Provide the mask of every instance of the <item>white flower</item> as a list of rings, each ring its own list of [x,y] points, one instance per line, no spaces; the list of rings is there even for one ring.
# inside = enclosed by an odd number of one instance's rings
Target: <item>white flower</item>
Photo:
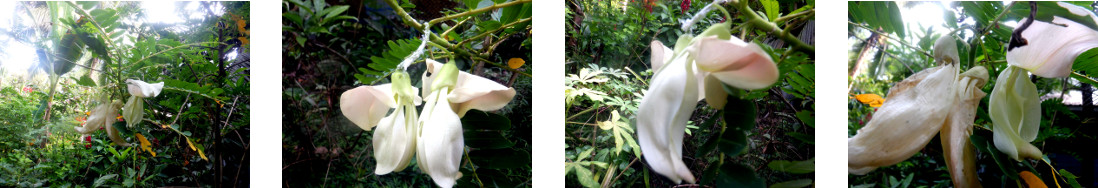
[[[105,127],[109,138],[116,144],[120,146],[129,146],[131,145],[121,138],[117,130],[112,125],[117,121],[118,111],[122,104],[121,101],[116,100],[109,102],[110,100],[104,98],[100,100],[100,104],[89,112],[90,114],[85,123],[82,127],[78,126],[73,128],[83,135],[88,136],[101,127]]]
[[[891,88],[883,105],[877,109],[873,118],[852,137],[848,139],[848,172],[852,174],[863,175],[879,167],[898,163],[912,156],[927,144],[942,127],[954,104],[957,94],[954,90],[958,80],[958,68],[954,65],[945,65],[926,69],[908,77]]]
[[[652,41],[652,66],[655,73],[637,112],[637,132],[639,143],[645,159],[653,170],[677,183],[683,182],[694,183],[695,179],[682,160],[682,143],[686,124],[699,100],[706,99],[710,106],[719,109],[723,108],[728,94],[723,89],[723,84],[743,89],[760,89],[768,87],[776,81],[778,72],[773,60],[755,43],[747,43],[737,38],[731,37],[728,30],[731,26],[726,23],[713,25],[698,37],[686,36],[680,37],[673,51],[657,41]]]
[[[123,117],[127,120],[127,126],[132,127],[142,121],[144,113],[143,109],[144,101],[141,99],[157,96],[161,91],[164,85],[163,82],[151,84],[138,80],[128,79],[126,82],[128,91],[131,96],[128,100],[123,109]]]
[[[1072,20],[1054,16],[1051,23],[1035,20],[1026,29],[1022,31],[1021,36],[1026,44],[1012,44],[1008,46],[1007,57],[1008,64],[1026,69],[1036,75],[1051,78],[1065,77],[1069,75],[1072,64],[1079,55],[1090,49],[1098,47],[1098,31]],[[1092,20],[1098,20],[1096,16],[1085,8],[1061,2],[1057,2],[1060,6],[1069,10],[1071,14],[1083,17],[1088,17]],[[1028,18],[1018,21],[1025,24]]]
[[[960,61],[957,48],[956,47],[956,39],[949,35],[940,37],[935,43],[933,50],[933,54],[936,61],[938,65],[943,65],[948,64],[959,63]]]
[[[368,131],[376,127],[373,134],[374,156],[377,161],[376,174],[383,175],[395,171],[402,171],[410,161],[415,150],[417,129],[415,121],[417,117],[415,106],[421,102],[420,98],[415,95],[417,88],[410,85],[410,78],[407,73],[397,72],[392,74],[392,84],[386,84],[374,86],[361,86],[347,91],[342,94],[340,100],[340,107],[343,114],[359,127]],[[385,114],[392,108],[396,109],[386,117]]]
[[[977,66],[961,74],[959,78],[959,83],[955,85],[957,94],[956,101],[952,104],[952,108],[948,119],[941,129],[940,137],[947,165],[955,187],[979,187],[979,182],[976,173],[978,169],[975,164],[975,150],[972,144],[969,140],[972,130],[976,115],[976,110],[981,100],[986,94],[980,89],[986,84],[989,77],[987,69],[981,66]]]
[[[1021,160],[1027,158],[1040,159],[1042,155],[1040,150],[1030,143],[1035,139],[1040,127],[1041,111],[1040,100],[1035,85],[1029,81],[1029,77],[1026,71],[1014,66],[1008,66],[997,78],[997,83],[993,89],[989,99],[989,107],[988,112],[993,124],[993,139],[997,149],[1016,160]]]
[[[473,109],[485,111],[497,110],[505,106],[515,95],[514,89],[506,87],[488,79],[460,71],[454,63],[442,64],[433,60],[427,59],[427,70],[424,74],[422,82],[426,98],[426,102],[418,122],[421,130],[418,136],[417,158],[420,169],[431,176],[433,181],[441,187],[452,187],[462,175],[459,171],[461,158],[464,148],[463,128],[460,119],[468,110]]]

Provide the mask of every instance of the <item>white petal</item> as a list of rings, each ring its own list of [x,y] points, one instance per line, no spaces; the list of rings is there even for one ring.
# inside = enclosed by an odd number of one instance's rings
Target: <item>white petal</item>
[[[126,83],[129,93],[133,96],[144,98],[154,97],[158,95],[161,91],[165,83],[162,82],[151,84],[139,80],[127,79]]]
[[[512,88],[507,87],[486,78],[462,72],[459,73],[457,85],[452,91],[448,97],[449,102],[454,104],[454,111],[462,118],[465,113],[471,109],[475,109],[483,111],[488,111],[497,110],[507,105],[513,98],[517,92]]]
[[[423,171],[429,175],[435,183],[441,187],[452,187],[461,176],[460,170],[460,161],[464,148],[463,131],[459,116],[450,108],[445,92],[435,92],[428,96],[426,105],[424,108],[419,121],[420,126],[420,132],[417,142],[417,155],[418,163]]]
[[[340,107],[343,115],[351,120],[355,124],[364,130],[370,130],[377,125],[381,118],[387,114],[390,109],[397,107],[396,101],[394,99],[396,95],[392,92],[390,83],[376,86],[361,86],[347,91],[342,94],[340,98]]]
[[[882,166],[894,165],[912,156],[927,144],[941,128],[953,105],[956,94],[953,90],[957,81],[958,69],[954,66],[948,65],[926,69],[907,78],[890,89],[885,102],[875,113],[872,119],[852,137],[848,139],[848,173],[862,175]]]
[[[109,138],[116,144],[120,146],[127,147],[131,145],[125,141],[119,134],[121,134],[112,126],[117,120],[118,112],[118,108],[122,105],[121,101],[115,100],[111,104],[107,110],[103,111],[98,111],[106,118],[103,122]]]
[[[693,68],[688,69],[686,60],[674,60],[653,77],[645,96],[642,100],[637,113],[637,130],[638,140],[645,160],[654,171],[679,184],[683,179],[690,183],[694,183],[694,177],[682,160],[682,140],[684,135],[686,123],[698,101],[698,81],[693,73]]]
[[[996,78],[997,83],[993,89],[989,99],[989,106],[988,113],[992,120],[995,145],[999,150],[1016,160],[1028,158],[1041,158],[1041,153],[1036,147],[1029,143],[1035,139],[1039,130],[1041,115],[1040,101],[1036,86],[1029,81],[1029,77],[1024,70],[1014,66],[1010,66]]]
[[[975,150],[972,144],[969,140],[980,101],[986,94],[981,89],[988,78],[987,69],[981,66],[977,66],[962,74],[959,82],[956,86],[957,95],[958,97],[953,105],[948,118],[941,130],[940,137],[945,156],[945,160],[953,181],[954,187],[979,187],[979,182],[976,173],[977,169],[975,163]]]
[[[1079,55],[1088,50],[1098,46],[1098,31],[1071,20],[1055,16],[1052,23],[1040,21],[1034,21],[1021,35],[1029,44],[1022,46],[1008,49],[1007,56],[1008,64],[1023,68],[1039,76],[1051,78],[1065,77],[1069,75],[1072,64]],[[1076,14],[1078,6],[1060,4]],[[1085,14],[1095,21],[1098,17],[1084,10]],[[1024,23],[1027,19],[1023,19],[1020,23]]]
[[[86,136],[91,134],[101,128],[109,119],[112,124],[117,116],[111,116],[108,112],[112,110],[112,105],[108,103],[104,102],[89,111],[89,116],[84,123],[83,127],[76,127],[77,131]]]
[[[374,157],[377,161],[376,174],[381,175],[387,174],[394,171],[401,171],[408,165],[416,150],[416,119],[415,107],[410,105],[403,105],[398,107],[394,112],[383,118],[373,134]]]
[[[935,43],[933,50],[933,54],[935,58],[939,63],[938,65],[950,64],[955,63],[959,63],[959,57],[955,38],[949,35],[939,37],[939,38]]]
[[[471,109],[475,109],[483,111],[488,111],[497,110],[505,106],[512,100],[516,93],[514,89],[502,85],[494,81],[462,71],[458,73],[458,80],[455,87],[449,95],[449,102],[453,104],[452,107],[459,116],[463,117],[465,113]],[[430,92],[431,83],[434,79],[434,73],[441,71],[443,64],[429,59],[427,61],[427,70],[422,77],[423,96],[427,96]]]
[[[776,66],[770,56],[761,49],[757,44],[751,43],[747,43],[734,37],[729,40],[722,40],[714,36],[700,39],[695,45],[697,54],[695,61],[700,69],[707,72],[727,84],[738,88],[747,89],[759,89],[768,87],[777,81],[778,71]]]
[[[127,119],[127,126],[132,127],[135,125],[140,123],[143,119],[144,112],[143,107],[144,101],[137,96],[132,96],[126,101],[128,102],[124,105],[123,112],[123,116],[126,121]]]
[[[658,72],[662,67],[665,63],[669,62],[674,55],[674,51],[665,46],[661,42],[657,40],[653,40],[650,45],[651,51],[651,70]]]

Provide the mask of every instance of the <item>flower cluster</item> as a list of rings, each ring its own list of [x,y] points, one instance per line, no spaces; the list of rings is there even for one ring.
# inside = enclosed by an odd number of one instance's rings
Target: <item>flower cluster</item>
[[[340,108],[343,114],[356,125],[367,131],[373,130],[374,156],[378,163],[374,174],[382,175],[397,171],[401,171],[408,165],[414,153],[420,169],[431,177],[436,184],[442,187],[453,187],[460,176],[460,160],[464,150],[464,142],[461,118],[471,109],[487,111],[498,110],[510,102],[516,93],[514,89],[504,86],[485,78],[459,71],[454,63],[443,64],[427,58],[427,69],[421,78],[422,88],[422,95],[417,95],[419,89],[411,85],[411,80],[408,74],[402,71],[391,74],[391,84],[358,87],[344,92],[340,98]],[[415,110],[420,103],[424,103],[422,111],[417,114]]]

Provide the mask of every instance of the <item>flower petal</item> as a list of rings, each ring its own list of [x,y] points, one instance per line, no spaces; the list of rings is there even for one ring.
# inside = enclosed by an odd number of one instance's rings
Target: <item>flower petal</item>
[[[371,130],[387,113],[389,109],[397,107],[395,99],[395,94],[392,92],[390,83],[374,86],[361,86],[347,91],[342,94],[340,98],[340,107],[343,115],[351,120],[355,124],[364,130]]]
[[[455,185],[457,179],[461,177],[460,168],[460,161],[464,147],[463,131],[460,119],[450,106],[444,91],[435,92],[428,96],[427,101],[418,122],[420,126],[420,133],[417,138],[417,161],[423,171],[429,175],[435,183],[441,187],[451,187]]]
[[[131,145],[124,140],[121,136],[117,129],[113,128],[113,124],[117,121],[116,117],[120,115],[118,115],[118,108],[122,105],[121,101],[116,100],[111,103],[109,110],[98,112],[108,117],[104,121],[104,126],[109,138],[116,144],[120,146],[127,147]]]
[[[1098,47],[1098,32],[1080,23],[1057,16],[1052,18],[1053,23],[1034,20],[1030,26],[1020,34],[1027,44],[1019,46],[1009,46],[1007,53],[1007,60],[1008,64],[1026,69],[1039,76],[1051,78],[1067,77],[1075,59],[1081,54],[1090,49]],[[1072,12],[1084,16],[1088,16],[1093,20],[1098,20],[1094,14],[1077,6],[1060,3],[1060,5]],[[1024,23],[1027,18],[1018,22]]]
[[[988,113],[992,120],[995,145],[1001,151],[1016,160],[1028,158],[1041,158],[1041,153],[1036,147],[1029,143],[1035,139],[1040,126],[1041,112],[1040,100],[1035,85],[1029,81],[1028,73],[1017,66],[1010,66],[997,77],[997,83],[993,89],[989,99],[989,106]]]
[[[933,55],[935,59],[938,63],[938,65],[944,65],[956,63],[960,62],[955,38],[949,35],[939,37],[935,43],[933,50]]]
[[[653,77],[645,96],[642,100],[637,113],[637,129],[638,141],[645,160],[654,171],[670,179],[678,184],[684,180],[692,184],[695,179],[682,160],[682,142],[687,121],[696,106],[698,99],[698,81],[694,74],[693,67],[689,68],[686,60],[674,60]]]
[[[158,95],[161,91],[165,83],[162,82],[151,84],[139,80],[127,79],[126,83],[128,90],[131,95],[143,98],[154,97]]]
[[[981,89],[988,78],[987,69],[981,66],[977,66],[961,74],[959,82],[956,86],[957,95],[958,97],[953,105],[948,118],[942,128],[940,136],[945,156],[947,166],[951,175],[953,181],[954,187],[980,187],[976,173],[977,169],[975,163],[975,150],[972,144],[969,140],[976,115],[976,110],[981,100],[986,94]]]
[[[661,42],[657,40],[653,40],[650,45],[651,51],[651,70],[658,72],[662,67],[665,63],[669,62],[674,55],[674,51],[669,48],[665,46]]]
[[[459,116],[463,117],[465,113],[471,109],[475,109],[483,111],[488,111],[497,110],[505,106],[511,101],[516,94],[515,90],[483,77],[477,76],[463,71],[459,71],[456,84],[448,96],[448,101],[454,105],[452,107]],[[427,83],[432,83],[438,72],[442,70],[443,64],[433,60],[428,59],[427,64],[427,71],[425,71],[422,81],[423,93],[425,97],[432,86]]]
[[[953,105],[956,94],[953,90],[957,81],[958,69],[951,65],[947,65],[923,70],[905,79],[891,88],[884,104],[880,107],[866,126],[858,130],[856,135],[848,139],[848,173],[862,175],[882,166],[892,165],[900,162],[912,156],[927,144],[941,128]]]
[[[695,62],[699,68],[704,71],[709,72],[715,77],[727,84],[738,88],[747,89],[759,89],[768,87],[774,83],[778,77],[778,70],[771,57],[756,44],[752,43],[747,43],[737,38],[732,38],[728,40],[722,40],[714,36],[702,38],[695,44],[697,52]]]
[[[132,96],[126,101],[128,102],[124,105],[123,112],[123,118],[129,121],[126,121],[128,127],[133,127],[133,125],[139,124],[143,119],[144,112],[143,107],[144,101],[137,96]]]
[[[407,166],[416,150],[416,118],[415,107],[410,105],[401,105],[397,109],[381,120],[373,134],[374,157],[377,161],[377,166],[374,174],[383,175],[395,171],[401,171]]]

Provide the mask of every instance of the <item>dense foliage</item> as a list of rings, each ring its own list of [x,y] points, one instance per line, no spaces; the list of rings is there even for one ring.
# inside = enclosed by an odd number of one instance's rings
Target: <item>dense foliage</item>
[[[601,187],[672,187],[674,183],[651,171],[646,165],[637,142],[635,116],[653,74],[649,60],[649,43],[655,40],[672,45],[679,36],[689,34],[696,35],[713,24],[732,22],[732,35],[746,41],[760,44],[777,65],[780,71],[778,82],[767,88],[745,92],[725,85],[726,91],[736,91],[741,94],[731,96],[723,111],[706,105],[698,105],[688,123],[683,148],[683,158],[701,186],[734,187],[773,185],[780,187],[805,187],[813,184],[814,148],[814,52],[811,48],[814,19],[813,2],[739,1],[721,4],[733,18],[725,18],[720,11],[712,11],[689,31],[681,29],[683,20],[689,19],[710,2],[680,1],[567,1],[566,34],[566,117],[565,134],[566,150],[565,167],[568,186]],[[793,42],[807,43],[808,47],[794,47]],[[765,23],[775,27],[749,23]],[[785,29],[788,33],[772,31]]]
[[[503,0],[429,1],[307,1],[288,0],[282,2],[283,48],[283,91],[282,142],[283,186],[290,187],[332,186],[340,187],[435,186],[430,177],[419,168],[414,160],[403,171],[380,175],[374,173],[377,162],[372,140],[376,130],[364,130],[352,123],[340,110],[340,94],[358,86],[390,83],[390,74],[398,70],[397,65],[421,46],[424,28],[431,31],[423,56],[407,68],[413,86],[421,87],[425,59],[456,63],[460,70],[489,79],[514,89],[517,93],[507,106],[492,112],[471,111],[462,118],[466,150],[461,160],[461,177],[457,183],[457,187],[503,187],[530,186],[531,132],[530,90],[532,65],[530,35],[532,5],[529,0],[507,1]]]
[[[11,30],[3,31],[5,47],[18,43],[33,47],[37,54],[16,54],[17,47],[0,50],[7,56],[36,56],[29,70],[0,70],[0,117],[0,179],[0,187],[88,187],[109,186],[142,187],[165,186],[248,186],[249,172],[249,74],[248,23],[250,7],[248,2],[176,2],[178,16],[185,18],[179,23],[152,22],[140,2],[17,2],[12,15]],[[106,131],[96,131],[85,137],[73,129],[86,122],[92,108],[104,103],[99,99],[124,100],[132,95],[127,90],[126,79],[165,83],[160,96],[137,99],[145,104],[143,108],[144,118],[135,122],[117,116],[120,121],[114,124],[123,139],[133,146],[116,145],[108,137]],[[24,75],[13,74],[25,71]]]
[[[851,137],[872,118],[876,107],[862,103],[853,96],[861,94],[875,94],[885,98],[892,85],[921,70],[936,66],[931,55],[934,40],[952,34],[965,43],[959,43],[961,71],[980,65],[987,68],[991,78],[981,90],[989,94],[997,83],[995,79],[1007,66],[1006,55],[1012,32],[1022,18],[1030,16],[1030,4],[1022,2],[1011,3],[995,2],[958,2],[946,4],[935,2],[848,2],[849,12],[850,74],[848,130]],[[1035,182],[1025,177],[1035,176],[1048,186],[1066,187],[1095,186],[1095,181],[1077,177],[1093,177],[1094,161],[1098,156],[1093,150],[1082,146],[1095,143],[1093,90],[1095,81],[1094,55],[1098,50],[1092,50],[1076,59],[1070,78],[1046,78],[1031,76],[1041,98],[1040,106],[1041,110],[1040,131],[1034,143],[1044,154],[1043,159],[1016,161],[998,151],[992,141],[992,121],[988,114],[989,97],[984,97],[979,104],[971,140],[977,151],[977,175],[985,187],[1013,187]],[[952,186],[950,175],[945,164],[940,140],[936,137],[918,154],[898,164],[880,168],[864,176],[849,175],[850,184],[860,187],[887,187]],[[900,9],[925,6],[943,10],[944,17],[942,24],[928,25],[902,21],[919,15],[902,15]],[[1071,2],[1093,11],[1093,2]],[[1082,102],[1067,102],[1065,96],[1074,93]],[[1039,11],[1043,14],[1057,11],[1047,8]]]

